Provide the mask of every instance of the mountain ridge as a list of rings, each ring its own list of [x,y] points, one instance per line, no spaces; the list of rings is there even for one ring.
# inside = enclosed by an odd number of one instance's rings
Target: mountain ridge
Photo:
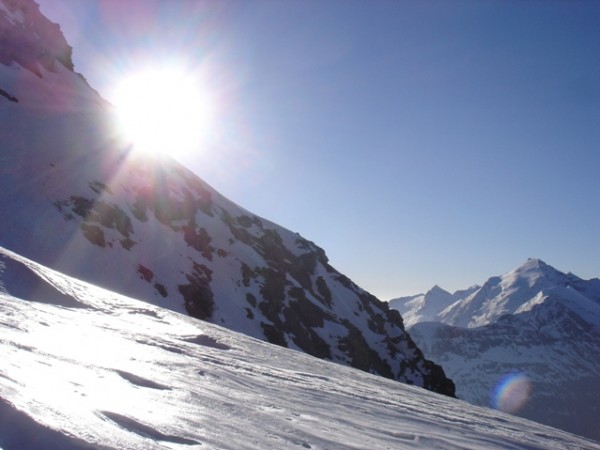
[[[568,286],[600,303],[600,279],[583,280],[572,273],[564,274],[538,258],[530,258],[515,269],[501,276],[490,277],[482,286],[476,285],[450,294],[437,285],[425,294],[392,299],[388,302],[392,308],[397,309],[404,317],[411,318],[409,326],[425,321],[436,321],[460,327],[474,327],[492,323],[504,314],[513,314],[525,303],[535,297],[539,291],[555,285]],[[434,308],[432,302],[437,304]]]
[[[600,441],[596,418],[600,416],[600,397],[595,387],[600,383],[600,365],[597,357],[600,353],[600,284],[598,279],[584,280],[571,273],[566,274],[537,259],[530,259],[504,275],[492,277],[477,291],[457,300],[441,312],[409,325],[409,331],[424,353],[442,364],[447,372],[456,381],[458,397],[477,405],[496,407],[517,415]],[[498,395],[511,396],[511,391],[504,387],[504,379],[517,379],[521,384],[519,388],[513,386],[512,397],[517,406],[509,407],[500,401]],[[399,306],[410,307],[415,305],[399,302]],[[417,316],[401,310],[404,316],[413,317]]]
[[[441,367],[426,359],[403,327],[402,316],[331,267],[323,250],[302,236],[255,215],[236,205],[180,164],[167,156],[149,157],[133,151],[130,144],[116,132],[114,109],[86,84],[83,78],[61,63],[46,65],[34,60],[32,68],[24,68],[14,57],[9,64],[0,63],[0,87],[19,102],[0,97],[2,151],[0,155],[0,206],[4,212],[0,217],[0,245],[59,271],[106,288],[245,333],[250,336],[379,375],[453,396],[454,386]],[[35,35],[39,22],[22,19],[17,10],[40,11],[32,1],[1,2],[0,26],[19,30],[8,34],[15,49],[23,35]],[[49,54],[40,40],[41,50],[32,54]],[[58,30],[46,19],[42,26]]]

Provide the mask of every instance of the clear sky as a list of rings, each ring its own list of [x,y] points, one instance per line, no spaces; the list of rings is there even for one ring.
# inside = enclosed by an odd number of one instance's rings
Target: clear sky
[[[60,24],[74,51],[75,67],[108,100],[116,83],[138,66],[182,61],[202,76],[216,108],[212,133],[198,152],[179,156],[181,161],[228,198],[256,214],[297,232],[324,248],[332,264],[363,288],[383,299],[424,292],[435,284],[453,292],[515,268],[529,257],[538,257],[562,271],[571,271],[584,278],[600,277],[600,1],[519,1],[265,0],[261,1],[37,0],[47,17]]]

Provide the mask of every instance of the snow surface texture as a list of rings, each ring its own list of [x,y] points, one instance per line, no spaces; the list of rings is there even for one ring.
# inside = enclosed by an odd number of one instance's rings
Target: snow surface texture
[[[1,248],[0,333],[0,447],[4,449],[51,449],[114,448],[122,449],[205,448],[412,449],[600,449],[595,443],[543,425],[399,383],[263,342],[199,320],[123,296],[64,275]]]
[[[70,49],[57,26],[45,19],[31,0],[0,1],[0,97],[0,245],[77,278],[286,347],[453,396],[454,386],[440,367],[426,360],[405,330],[400,315],[331,267],[323,250],[300,235],[254,215],[225,198],[192,173],[168,157],[152,158],[132,152],[129,145],[116,135],[114,111],[71,67]]]
[[[502,276],[492,277],[481,287],[471,292],[450,294],[437,288],[424,295],[391,301],[391,307],[397,307],[405,317],[418,318],[417,323],[411,323],[410,333],[428,357],[440,362],[456,383],[458,397],[478,405],[494,407],[600,441],[600,296],[600,279],[583,280],[572,274],[565,274],[537,259],[530,259],[514,270]]]

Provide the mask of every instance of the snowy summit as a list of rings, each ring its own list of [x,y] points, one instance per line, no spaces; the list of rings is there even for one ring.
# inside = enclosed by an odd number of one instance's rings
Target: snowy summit
[[[399,310],[407,320],[411,335],[429,358],[439,361],[457,386],[457,396],[480,406],[490,406],[600,441],[597,422],[600,415],[600,395],[597,387],[600,383],[600,279],[584,280],[571,273],[563,273],[541,260],[532,258],[504,275],[491,277],[481,286],[449,294],[436,288],[426,295],[392,300],[390,306]]]

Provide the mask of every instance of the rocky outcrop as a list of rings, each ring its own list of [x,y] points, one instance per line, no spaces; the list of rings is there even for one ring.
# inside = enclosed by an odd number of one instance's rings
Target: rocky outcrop
[[[41,77],[40,66],[49,71],[54,71],[57,63],[61,64],[69,70],[73,70],[72,49],[65,39],[58,25],[50,21],[40,12],[39,7],[35,2],[26,0],[3,0],[3,8],[0,8],[0,64],[9,65],[14,62]]]

